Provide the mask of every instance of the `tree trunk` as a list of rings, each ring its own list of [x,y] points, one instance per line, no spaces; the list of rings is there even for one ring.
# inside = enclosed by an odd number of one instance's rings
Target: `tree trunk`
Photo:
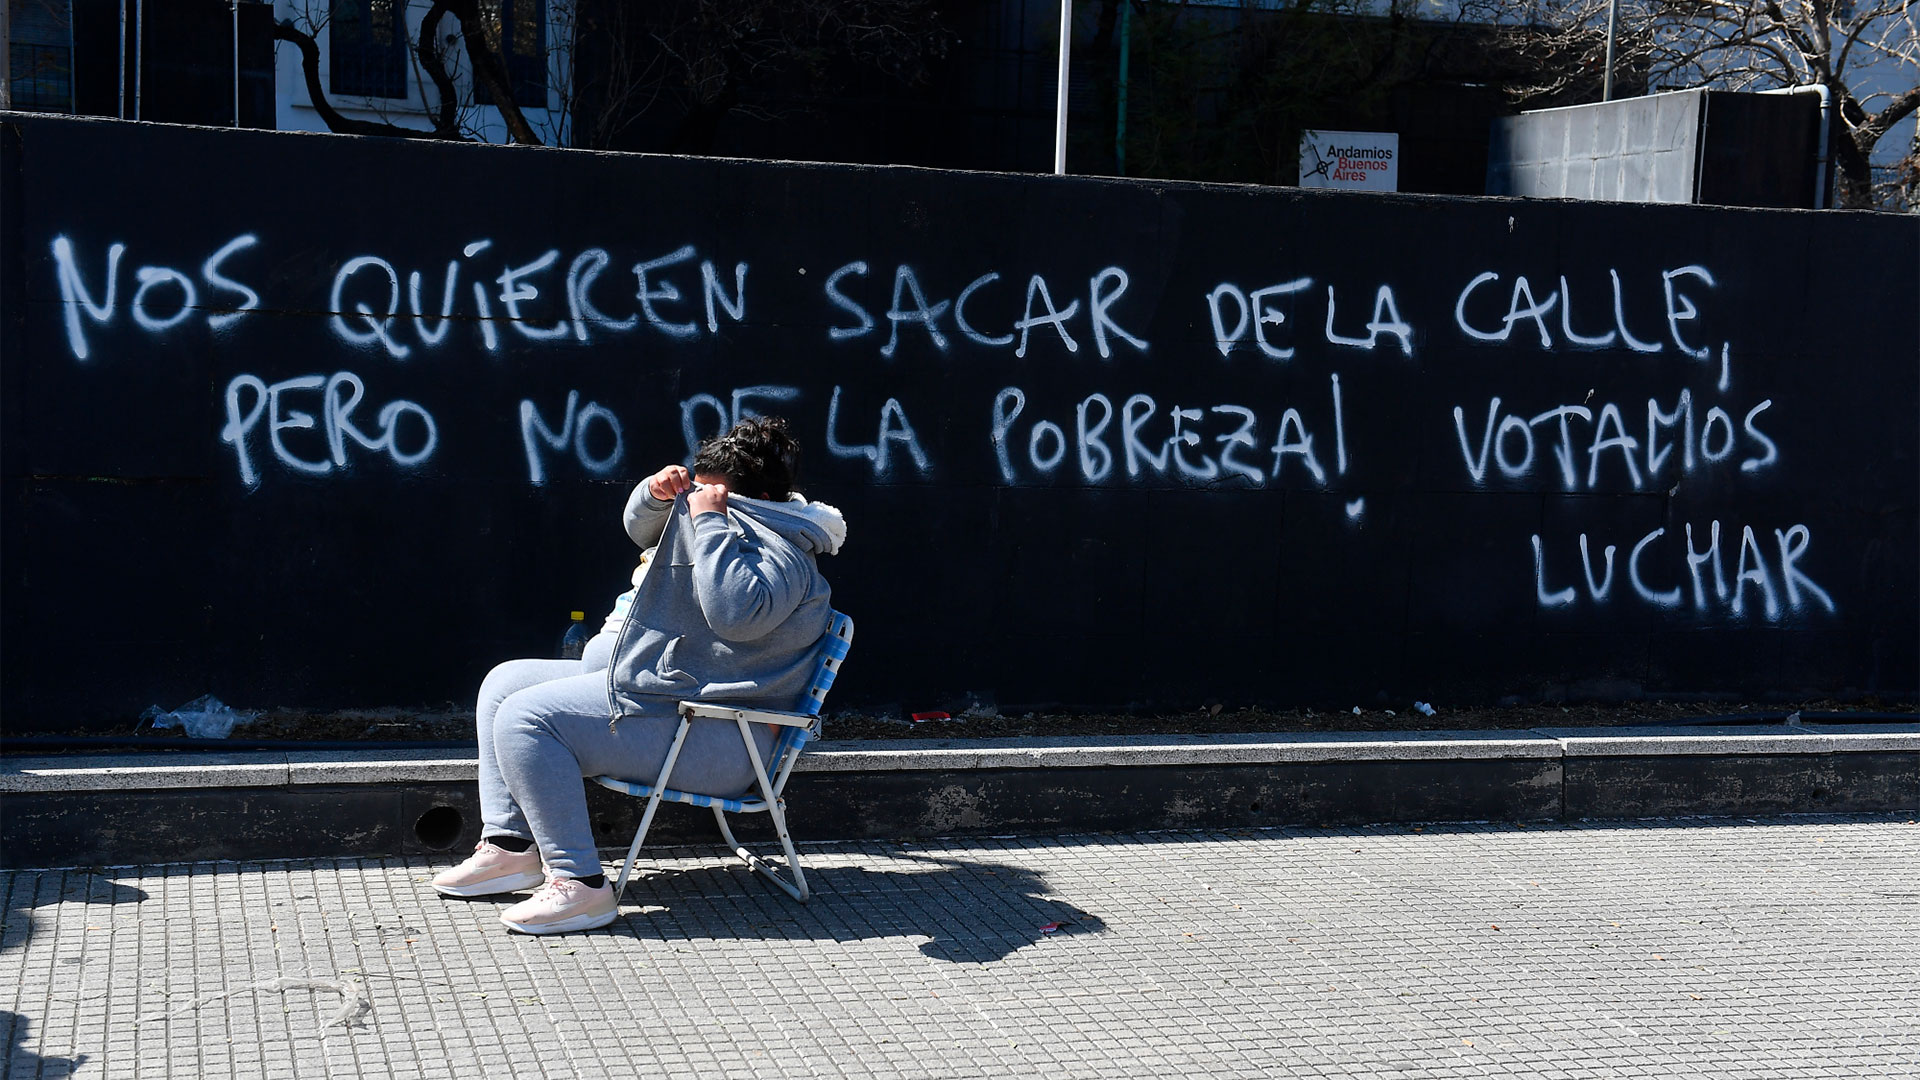
[[[1920,108],[1920,85],[1893,96],[1878,113],[1868,114],[1860,103],[1849,94],[1842,98],[1837,91],[1834,98],[1840,105],[1839,112],[1845,126],[1841,137],[1836,140],[1836,203],[1840,208],[1878,209],[1872,188],[1870,159],[1874,147],[1897,124]],[[1916,154],[1920,154],[1920,140],[1916,140]]]
[[[438,39],[440,19],[449,12],[446,0],[434,0],[421,23],[416,51],[422,66],[435,86],[438,97],[438,104],[433,121],[437,131],[448,137],[458,137],[457,102],[457,90],[446,68]]]
[[[1872,146],[1861,147],[1857,139],[1844,132],[1835,142],[1835,207],[1845,209],[1873,209],[1875,205],[1873,197],[1869,156]]]
[[[490,47],[477,0],[449,0],[445,7],[459,22],[476,80],[485,85],[501,115],[512,141],[524,145],[543,145],[543,141],[533,130],[512,95],[511,77],[500,54]]]
[[[289,20],[281,20],[274,25],[273,38],[293,44],[301,54],[302,71],[312,104],[330,131],[336,133],[416,138],[451,137],[458,138],[457,134],[421,131],[384,122],[364,121],[343,116],[331,103],[322,87],[319,71],[320,56],[318,47],[313,37],[300,31]]]

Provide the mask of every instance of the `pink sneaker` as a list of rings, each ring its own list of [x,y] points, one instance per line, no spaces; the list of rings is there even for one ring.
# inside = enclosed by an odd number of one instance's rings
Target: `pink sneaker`
[[[617,918],[618,908],[612,884],[607,883],[596,889],[588,886],[573,878],[553,877],[530,898],[510,907],[499,918],[510,930],[530,934],[551,934],[592,929],[608,925]]]
[[[443,895],[466,898],[519,891],[536,887],[543,881],[542,866],[537,847],[521,853],[510,852],[483,838],[475,847],[474,854],[458,865],[439,874],[432,881],[432,887]]]

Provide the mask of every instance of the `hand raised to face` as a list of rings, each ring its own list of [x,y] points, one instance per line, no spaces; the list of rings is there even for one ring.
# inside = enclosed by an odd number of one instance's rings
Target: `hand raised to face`
[[[724,484],[714,483],[705,483],[693,489],[687,499],[689,512],[694,515],[711,512],[725,514],[727,510],[728,489]]]
[[[680,465],[669,465],[646,479],[649,493],[657,502],[671,502],[679,493],[687,491],[693,487],[694,481],[688,469]]]

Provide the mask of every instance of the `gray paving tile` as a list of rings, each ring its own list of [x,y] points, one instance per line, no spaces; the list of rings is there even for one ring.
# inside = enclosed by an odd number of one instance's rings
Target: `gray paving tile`
[[[0,873],[0,1032],[7,1034],[5,1077],[564,1077],[623,1072],[721,1077],[1565,1077],[1920,1077],[1920,826],[1898,815],[1730,821],[1377,827],[810,846],[816,901],[794,905],[708,848],[666,851],[630,889],[621,920],[605,931],[554,939],[510,937],[495,922],[501,901],[444,902],[424,886],[436,865],[417,858],[227,863]],[[355,1000],[365,1014],[332,1023]]]

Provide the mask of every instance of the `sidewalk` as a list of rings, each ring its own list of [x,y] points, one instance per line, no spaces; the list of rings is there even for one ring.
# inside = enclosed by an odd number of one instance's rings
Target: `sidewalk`
[[[5,1077],[253,1077],[1115,1077],[1920,1077],[1920,827],[1901,814],[1588,824],[1395,826],[813,845],[806,849],[817,897],[803,908],[705,848],[673,850],[630,885],[622,919],[606,930],[546,940],[508,935],[494,919],[505,901],[442,901],[424,886],[437,859],[216,863],[0,874],[0,1031],[10,1030]]]

